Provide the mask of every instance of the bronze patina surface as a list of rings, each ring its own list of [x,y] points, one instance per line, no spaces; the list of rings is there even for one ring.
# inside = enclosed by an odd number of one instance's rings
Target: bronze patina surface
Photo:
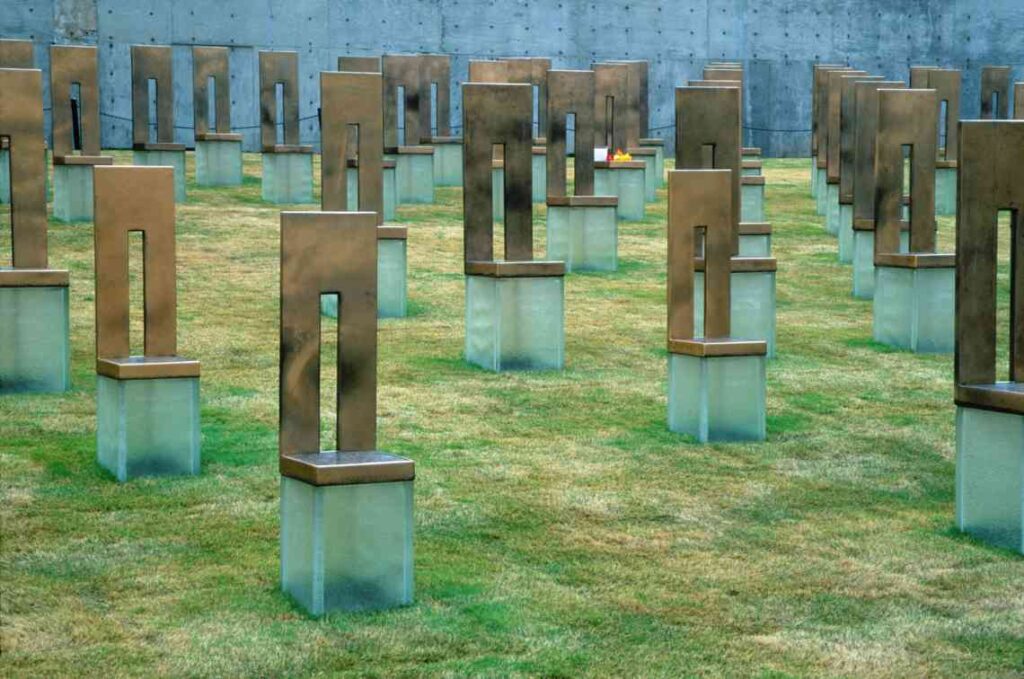
[[[614,60],[609,63],[622,63],[627,65],[632,69],[630,85],[635,89],[640,141],[648,139],[650,133],[649,118],[650,114],[649,107],[649,62],[645,60]]]
[[[312,153],[312,147],[300,143],[299,112],[298,66],[298,53],[293,51],[279,52],[259,51],[259,58],[261,129],[261,146],[264,153]],[[283,120],[277,121],[276,88],[279,83],[282,87]],[[283,144],[277,144],[276,126],[280,122],[283,127]]]
[[[465,83],[463,87],[463,144],[464,258],[466,275],[501,275],[502,266],[492,266],[495,260],[493,231],[492,174],[494,146],[503,146],[505,215],[504,222],[504,262],[516,272],[505,275],[561,275],[564,271],[564,262],[533,262],[532,198],[532,86],[524,84],[481,83]]]
[[[94,170],[95,256],[96,287],[95,293],[97,372],[121,379],[199,376],[199,363],[177,357],[176,332],[176,271],[173,169],[169,167],[105,166]],[[130,232],[141,232],[143,237],[144,357],[130,356],[128,237]]]
[[[892,89],[904,88],[904,83],[897,81],[865,81],[861,80],[854,85],[855,114],[854,118],[853,173],[853,220],[854,230],[873,230],[875,226],[875,146],[878,118],[878,92],[879,88]]]
[[[857,70],[829,71],[827,82],[826,111],[826,179],[828,184],[838,184],[840,180],[840,126],[842,78],[846,76],[867,76],[866,72]]]
[[[537,130],[537,136],[541,135],[547,128],[548,73],[551,68],[551,58],[539,57],[513,57],[505,60],[508,64],[508,82],[519,84],[529,84],[536,88],[536,104],[538,113]]]
[[[208,46],[196,46],[192,48],[193,69],[194,131],[196,141],[212,140],[222,140],[241,141],[241,135],[231,133],[231,107],[229,65],[230,50],[226,47]],[[209,118],[208,90],[211,77],[214,82],[214,106],[216,117],[215,129],[210,129]]]
[[[830,67],[824,66],[815,71],[816,86],[815,90],[814,107],[816,111],[815,117],[817,133],[816,160],[816,167],[820,169],[826,169],[827,165],[828,133],[828,113],[829,75],[834,71],[853,71],[851,67],[843,66]]]
[[[101,155],[99,105],[99,96],[97,78],[97,49],[91,46],[51,45],[50,50],[50,83],[52,110],[53,164],[75,163],[86,164],[112,164],[112,157]],[[72,87],[76,83],[79,87],[79,96],[77,101],[78,125],[80,152],[76,154],[75,143],[75,122],[72,104]]]
[[[340,56],[337,60],[337,70],[345,72],[368,72],[381,73],[381,58],[378,56]]]
[[[731,186],[731,197],[729,201],[732,217],[730,236],[731,240],[731,254],[737,254],[739,246],[741,163],[739,129],[739,89],[735,86],[723,87],[676,87],[676,168],[690,170],[707,169],[730,170],[728,180]]]
[[[67,271],[53,272],[48,271],[47,234],[47,211],[45,186],[46,164],[44,153],[42,75],[39,69],[0,69],[0,137],[8,139],[10,190],[10,220],[13,269],[0,269],[0,286],[43,285],[52,280],[57,285],[67,285]]]
[[[575,114],[575,145],[574,149],[575,167],[575,196],[591,196],[594,192],[594,72],[585,70],[552,70],[547,73],[548,93],[546,118],[548,122],[545,134],[547,138],[547,197],[561,197],[567,195],[566,172],[566,119],[569,114]]]
[[[32,40],[8,39],[0,39],[0,68],[11,68],[30,69],[35,68],[34,59],[34,46]]]
[[[812,158],[816,158],[818,149],[819,129],[819,101],[823,78],[823,72],[828,69],[843,68],[843,66],[834,64],[822,64],[814,63],[812,70],[811,113],[811,154]]]
[[[946,103],[946,118],[940,117],[938,122],[940,139],[946,139],[945,145],[939,147],[937,158],[941,166],[954,167],[958,156],[958,123],[960,119],[961,76],[960,70],[925,66],[911,67],[910,88],[915,89],[936,89],[940,115],[943,101]]]
[[[433,54],[419,55],[421,66],[421,138],[417,143],[430,141],[435,138],[445,138],[451,136],[450,121],[451,79],[451,60],[449,55]],[[436,112],[433,116],[436,120],[436,132],[432,128],[432,101],[431,94],[432,86],[436,93]]]
[[[374,212],[377,217],[376,224],[383,223],[383,186],[382,171],[383,149],[382,114],[382,77],[380,73],[326,72],[320,73],[322,126],[321,133],[322,159],[321,169],[322,185],[322,210],[335,212],[346,211]],[[347,159],[357,158],[358,194],[359,206],[349,206],[347,199]],[[358,139],[358,149],[350,149],[349,144]],[[350,126],[356,127],[357,133],[350,134]]]
[[[668,352],[704,356],[766,354],[767,347],[764,341],[738,341],[730,338],[730,302],[732,238],[733,230],[732,183],[729,170],[674,170],[669,173],[668,206]],[[704,339],[695,338],[694,301],[697,242],[703,241],[705,298]]]
[[[320,453],[320,362],[321,333],[320,294],[338,294],[339,314],[337,345],[336,451],[375,451],[376,440],[377,362],[377,215],[369,212],[281,212],[281,231],[279,425],[279,450],[282,474],[302,476],[301,469],[331,458],[289,461],[284,458]]]
[[[997,119],[1001,120],[1009,118],[1009,102],[1011,95],[1011,66],[983,66],[981,74],[980,92],[981,100],[981,119]],[[997,100],[994,108],[992,102],[993,93]]]
[[[841,78],[840,109],[840,178],[839,203],[844,204],[852,204],[853,198],[855,141],[855,120],[856,112],[855,87],[856,83],[866,81],[882,81],[882,76],[849,76]]]
[[[636,77],[631,66],[625,63],[599,63],[592,66],[595,76],[594,116],[596,133],[596,145],[615,150],[626,150],[639,147],[640,132],[638,90],[631,81]]]
[[[1017,82],[1014,86],[1014,119],[1020,120],[1024,119],[1024,82]]]
[[[935,90],[879,89],[875,160],[875,198],[876,214],[875,263],[882,264],[877,256],[899,253],[903,201],[904,171],[904,146],[910,146],[910,254],[930,254],[935,252],[935,163],[937,140],[937,96]]]
[[[1024,414],[1024,121],[962,121],[960,125],[961,154],[958,170],[956,328],[955,366],[956,402],[961,405]],[[1003,209],[1011,213],[1011,267],[1009,362],[1009,382],[997,382],[997,307],[998,215]]]
[[[468,68],[468,74],[469,82],[510,83],[509,62],[502,60],[470,60]]]
[[[399,128],[397,98],[401,87],[403,92],[404,118],[401,125],[404,129],[405,139],[403,146],[412,146],[419,145],[425,133],[421,125],[421,103],[423,84],[422,71],[423,65],[419,55],[384,55],[382,64],[384,95],[384,147],[390,150],[399,148]]]
[[[172,50],[169,46],[133,45],[131,49],[132,85],[133,147],[140,150],[184,150],[184,145],[174,143],[174,120],[172,58]],[[156,142],[149,142],[149,127],[154,122],[149,119],[149,80],[156,80]]]

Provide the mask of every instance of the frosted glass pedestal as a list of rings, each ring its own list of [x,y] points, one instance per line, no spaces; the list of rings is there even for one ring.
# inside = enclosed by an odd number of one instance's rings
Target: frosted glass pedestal
[[[816,203],[816,208],[818,216],[825,216],[827,213],[826,204],[827,206],[827,182],[826,171],[823,167],[816,169],[817,182]]]
[[[546,153],[539,153],[535,151],[532,155],[532,175],[531,198],[533,203],[545,203],[547,195],[547,174]]]
[[[62,392],[70,389],[69,306],[67,286],[0,286],[0,394]]]
[[[638,167],[594,168],[594,194],[614,196],[618,197],[617,215],[620,219],[631,221],[638,221],[644,219],[645,213],[645,171],[642,163],[632,163]]]
[[[629,149],[634,159],[644,163],[645,199],[646,203],[652,203],[656,201],[657,178],[656,161],[654,149],[640,148]]]
[[[547,260],[565,261],[566,272],[577,271],[615,271],[617,267],[617,222],[615,206],[549,205],[547,209]]]
[[[816,199],[818,195],[818,185],[819,175],[816,163],[816,157],[812,156],[810,159],[810,192],[812,197]]]
[[[873,312],[873,337],[876,342],[917,353],[951,353],[954,348],[954,312],[955,268],[909,268],[885,266],[876,266]]]
[[[97,456],[99,464],[110,472],[121,482],[138,477],[178,475],[196,475],[200,472],[199,377],[132,379],[117,379],[97,374]]]
[[[956,522],[960,529],[992,545],[1024,553],[1024,441],[1024,415],[958,406],[956,418]]]
[[[175,202],[184,202],[186,198],[185,169],[185,150],[147,150],[135,149],[133,153],[133,164],[147,166],[172,166],[174,170],[174,184]]]
[[[93,166],[84,164],[55,164],[53,168],[54,176],[53,219],[66,222],[81,221],[93,221]]]
[[[764,356],[695,356],[671,353],[669,357],[668,404],[668,426],[671,431],[692,436],[702,443],[720,441],[763,441],[766,436],[766,376]]]
[[[855,298],[868,300],[873,299],[875,286],[874,245],[874,230],[858,230],[854,229],[853,234],[853,294]],[[900,253],[905,253],[909,251],[909,232],[903,230],[900,237]]]
[[[396,199],[398,204],[429,204],[434,202],[434,168],[433,149],[429,147],[410,147],[416,151],[408,151],[391,154],[386,154],[385,159],[396,162]]]
[[[337,611],[350,611],[387,608],[412,604],[413,597],[413,480],[316,486],[297,479],[281,476],[281,588],[313,616]]]
[[[264,152],[262,156],[262,200],[276,204],[313,204],[313,153],[276,153]]]
[[[733,271],[730,278],[731,294],[730,319],[731,337],[738,339],[766,341],[767,346],[767,357],[773,359],[776,355],[776,273],[771,271]],[[702,336],[704,331],[704,272],[695,271],[694,298],[695,332],[698,336]]]
[[[468,362],[486,369],[499,372],[509,370],[561,370],[564,366],[564,280],[562,276],[515,277],[496,277],[476,275],[466,275],[465,357]]]
[[[658,138],[648,138],[639,140],[640,147],[649,148],[654,149],[654,182],[656,188],[662,188],[665,184],[664,153],[664,146],[662,141]]]
[[[399,318],[407,316],[407,241],[403,239],[378,239],[377,266],[377,318]],[[323,295],[321,299],[321,314],[333,318],[338,318],[338,298],[334,295]]]
[[[449,142],[440,142],[434,141],[433,146],[434,152],[433,156],[434,176],[435,186],[463,186],[463,149],[461,141]]]
[[[396,170],[393,164],[388,163],[382,170],[383,178],[383,222],[393,222],[396,217]],[[347,204],[352,211],[358,204],[358,168],[348,166],[346,170],[347,176]]]
[[[771,257],[771,236],[768,234],[740,234],[739,239],[739,257]]]
[[[957,167],[950,168],[936,168],[935,173],[935,216],[952,216],[956,214],[957,187]]]
[[[765,185],[762,178],[756,184],[742,181],[741,186],[741,221],[748,222],[765,222],[764,193],[765,195]]]
[[[839,184],[827,184],[826,189],[826,232],[831,235],[838,236],[839,220]]]
[[[238,186],[242,184],[242,144],[240,140],[203,140],[196,141],[195,150],[196,172],[196,183],[200,186]]]
[[[853,263],[854,249],[853,204],[839,204],[839,211],[838,240],[838,261],[843,264],[849,264]]]

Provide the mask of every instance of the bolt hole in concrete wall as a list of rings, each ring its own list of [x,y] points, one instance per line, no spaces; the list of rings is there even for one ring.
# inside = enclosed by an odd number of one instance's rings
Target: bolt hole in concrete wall
[[[747,77],[744,145],[760,146],[768,156],[809,154],[811,66],[815,61],[852,64],[889,78],[907,79],[911,64],[930,64],[963,69],[962,118],[977,118],[980,112],[980,67],[986,64],[1010,64],[1015,80],[1024,79],[1024,50],[1020,49],[1020,28],[1024,23],[1024,4],[1019,0],[920,0],[910,4],[882,0],[835,0],[826,7],[816,1],[751,3],[746,0],[633,0],[627,4],[605,0],[592,10],[592,0],[521,0],[515,3],[490,3],[479,0],[388,0],[372,3],[343,3],[326,0],[290,0],[271,16],[270,5],[231,0],[221,2],[132,0],[12,0],[0,14],[0,36],[32,39],[41,45],[54,42],[100,44],[103,146],[128,148],[131,144],[130,49],[132,43],[171,44],[174,52],[176,142],[193,144],[191,45],[224,45],[231,48],[232,123],[244,135],[246,150],[258,150],[258,49],[299,50],[302,142],[317,144],[318,71],[335,69],[338,55],[431,52],[452,54],[453,85],[466,79],[469,59],[508,56],[549,56],[554,68],[587,68],[594,60],[649,59],[651,131],[666,140],[668,153],[673,153],[674,87],[696,77],[709,59],[743,60]],[[460,132],[461,97],[453,86],[451,124]],[[48,67],[46,49],[36,50],[40,67]]]

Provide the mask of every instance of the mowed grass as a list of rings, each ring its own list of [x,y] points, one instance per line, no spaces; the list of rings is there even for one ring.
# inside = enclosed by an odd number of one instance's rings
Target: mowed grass
[[[189,186],[189,202],[178,207],[179,351],[202,361],[202,476],[116,483],[95,464],[93,253],[90,225],[50,225],[50,263],[71,269],[73,391],[65,395],[0,397],[0,513],[2,517],[0,669],[5,676],[508,676],[1011,677],[1024,673],[1024,559],[960,535],[954,525],[954,440],[951,357],[899,353],[871,343],[871,305],[850,298],[851,269],[836,262],[836,240],[826,235],[808,193],[807,160],[767,160],[767,209],[778,259],[778,357],[768,368],[768,442],[761,444],[697,445],[666,430],[665,193],[642,222],[620,225],[620,271],[612,274],[566,277],[567,370],[559,373],[491,374],[464,364],[461,190],[439,189],[437,205],[400,208],[399,221],[409,226],[409,318],[379,323],[379,447],[416,459],[416,602],[408,609],[310,619],[279,591],[277,420],[279,207],[260,202],[259,157],[247,155],[245,186],[222,191]],[[538,255],[544,252],[544,210],[535,214]],[[953,248],[953,221],[940,223],[942,248]],[[999,283],[1005,307],[1009,273],[1004,260]]]

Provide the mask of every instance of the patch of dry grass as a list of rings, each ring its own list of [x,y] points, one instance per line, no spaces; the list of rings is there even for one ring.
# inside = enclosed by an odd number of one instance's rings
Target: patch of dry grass
[[[203,361],[203,476],[116,484],[96,467],[94,445],[92,246],[89,225],[52,225],[51,263],[71,269],[74,391],[63,396],[0,397],[0,515],[3,521],[0,667],[5,675],[326,676],[579,676],[1010,676],[1024,671],[1024,562],[961,536],[953,526],[953,420],[951,359],[885,351],[871,342],[871,305],[850,298],[850,269],[835,262],[836,242],[825,234],[807,191],[807,161],[767,161],[767,206],[778,264],[779,358],[769,365],[768,443],[697,446],[666,431],[664,191],[644,222],[620,225],[621,270],[613,275],[572,275],[566,281],[567,370],[561,373],[491,375],[462,363],[461,191],[441,188],[437,205],[401,208],[399,220],[409,225],[409,318],[380,323],[379,445],[416,459],[416,605],[403,610],[311,620],[278,592],[278,478],[276,468],[279,208],[259,201],[259,157],[246,156],[246,185],[225,191],[190,188],[190,200],[178,210],[179,351]],[[942,219],[940,243],[952,248],[952,220]],[[545,213],[534,220],[542,252]],[[1005,298],[1009,275],[1004,265],[1000,284]]]

